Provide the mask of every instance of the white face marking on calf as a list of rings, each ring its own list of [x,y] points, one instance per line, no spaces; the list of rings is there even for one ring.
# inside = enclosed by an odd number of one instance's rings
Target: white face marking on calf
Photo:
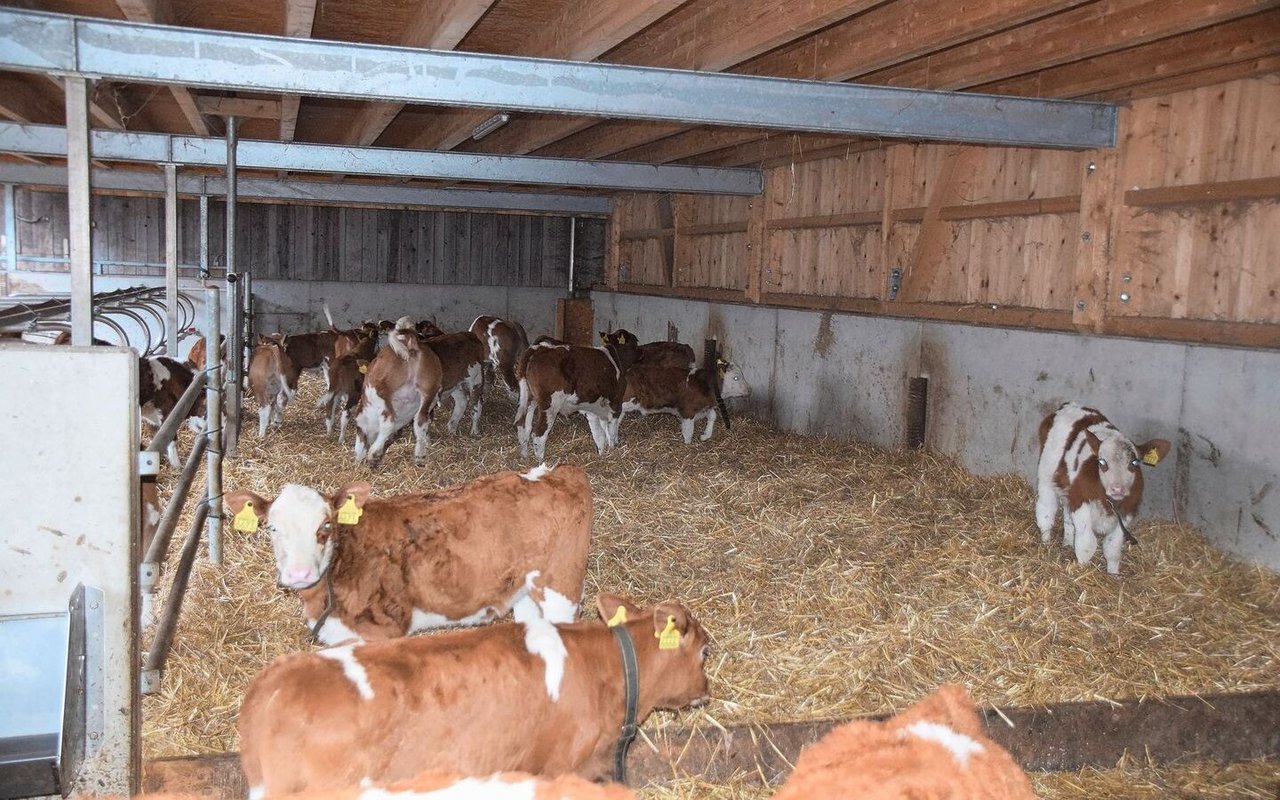
[[[983,753],[985,749],[981,743],[966,735],[956,731],[948,726],[939,723],[927,721],[918,721],[906,727],[904,734],[908,733],[921,739],[939,744],[946,748],[960,766],[967,767],[971,755]]]
[[[422,792],[409,790],[399,791],[390,791],[378,788],[370,788],[360,793],[359,800],[536,800],[536,782],[532,779],[526,779],[513,782],[508,782],[496,775],[488,778],[464,778],[450,786],[438,790]]]
[[[1136,470],[1140,469],[1136,447],[1123,435],[1117,433],[1102,440],[1097,455],[1100,479],[1104,490],[1110,499],[1117,502],[1125,499],[1132,490],[1135,480]]]
[[[534,570],[527,575],[522,595],[513,605],[513,619],[526,627],[525,642],[528,652],[542,658],[545,663],[545,682],[548,694],[553,701],[558,701],[567,657],[567,651],[555,625],[543,617],[543,611],[528,593],[534,587],[533,582],[540,573]]]
[[[157,358],[150,358],[149,360],[152,372],[154,386],[158,390],[165,381],[169,380],[171,376],[171,372],[164,363]]]
[[[305,588],[318,582],[332,559],[334,539],[330,537],[322,546],[317,538],[322,526],[330,523],[328,501],[314,489],[295,484],[286,484],[268,510],[267,526],[271,536],[281,585],[292,589]]]
[[[346,646],[330,648],[317,651],[318,656],[336,661],[341,665],[345,676],[354,684],[360,696],[365,700],[373,700],[374,694],[367,672],[364,667],[359,661],[355,653],[355,645],[346,645]]]
[[[722,378],[721,397],[725,399],[750,396],[750,388],[737,364],[729,364]]]
[[[522,479],[532,482],[536,482],[552,471],[552,468],[543,463],[538,466],[526,472],[521,474]]]

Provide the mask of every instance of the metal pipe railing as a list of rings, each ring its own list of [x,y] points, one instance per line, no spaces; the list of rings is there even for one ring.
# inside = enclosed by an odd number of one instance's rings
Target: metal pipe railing
[[[168,502],[156,526],[153,537],[139,567],[139,581],[142,605],[141,618],[144,625],[152,623],[153,603],[152,598],[156,591],[161,568],[168,554],[169,543],[192,487],[192,483],[208,444],[208,436],[200,436],[196,440]]]
[[[200,391],[206,387],[207,377],[205,372],[198,372],[193,375],[193,380],[184,392],[152,438],[150,443],[144,450],[159,453],[165,451],[176,436],[178,428],[187,417],[190,410],[195,403]]]
[[[206,285],[206,329],[205,371],[211,377],[207,383],[206,404],[207,409],[205,435],[210,441],[211,446],[207,449],[207,484],[206,503],[211,509],[209,516],[209,560],[215,564],[222,564],[221,510],[222,484],[222,457],[226,438],[223,431],[223,379],[221,354],[218,346],[221,320],[218,287]]]
[[[155,636],[143,662],[141,677],[141,690],[144,695],[158,692],[163,668],[167,658],[180,614],[190,574],[199,545],[200,535],[209,512],[209,503],[203,502],[197,506],[192,524],[185,541],[170,591],[158,623]]]

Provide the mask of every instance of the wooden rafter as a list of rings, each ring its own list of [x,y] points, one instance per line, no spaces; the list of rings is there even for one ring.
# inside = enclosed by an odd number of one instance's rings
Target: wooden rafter
[[[169,86],[169,91],[195,135],[206,136],[210,135],[209,126],[197,107],[192,90],[181,86]],[[157,8],[158,4],[157,0],[116,0],[116,5],[129,21],[144,23],[160,23],[168,21],[159,18]]]
[[[197,96],[196,101],[197,108],[203,113],[219,116],[235,116],[240,118],[281,119],[281,102],[277,100],[213,96]]]
[[[296,38],[310,38],[314,22],[317,0],[286,0],[285,35]],[[280,124],[280,140],[288,142],[294,139],[301,99],[299,95],[286,94],[281,97]]]
[[[404,46],[444,50],[454,50],[497,0],[443,0],[439,2],[421,2],[400,43]],[[400,112],[404,105],[400,103],[377,102],[365,104],[340,139],[345,143],[362,146],[372,145]]]
[[[920,230],[904,270],[902,287],[899,297],[901,302],[911,302],[925,299],[944,261],[950,238],[951,225],[943,218],[942,209],[958,198],[964,197],[984,154],[982,148],[949,146],[942,157],[942,164],[923,214]]]
[[[592,61],[633,36],[657,20],[688,2],[690,0],[573,0],[529,38],[519,55],[586,61]],[[468,112],[445,130],[428,129],[412,141],[411,147],[425,149],[451,149],[470,138],[475,126],[489,116],[489,112]],[[499,134],[489,137],[498,141]],[[492,152],[505,152],[501,148]]]
[[[987,37],[956,49],[968,52],[970,59],[951,57],[952,49],[896,68],[854,77],[870,82],[914,87],[935,69],[950,69],[945,85],[929,87],[1062,98],[1092,96],[1138,80],[1148,81],[1186,70],[1192,71],[1213,66],[1210,62],[1265,57],[1280,49],[1276,37],[1266,33],[1280,23],[1280,12],[1273,11],[1245,16],[1202,30],[1193,15],[1177,14],[1175,19],[1162,19],[1160,32],[1173,32],[1169,37],[1132,47],[1133,37],[1106,36],[1104,28],[1126,12],[1139,13],[1136,3],[1117,0],[1081,35],[1089,39],[1092,57],[1044,70],[1037,69],[1045,60],[1043,52],[1035,47],[1003,49],[1004,58],[998,70],[976,56],[978,50],[989,50],[991,39],[1005,40],[1007,36]],[[746,145],[742,158],[727,152],[707,162],[722,165],[756,163],[749,145],[760,138],[759,132],[739,130],[716,132],[714,136],[703,130],[689,129],[646,146],[614,151],[619,144],[643,138],[635,125],[616,123],[597,127],[600,145],[576,137],[563,144],[578,144],[577,153],[591,157],[612,157],[657,163],[677,162],[736,145]],[[1046,19],[1018,29],[1022,32],[1034,27],[1044,30],[1021,33],[1034,41],[1050,35],[1051,20]],[[1241,14],[1253,6],[1254,0],[1235,1],[1219,14]],[[1015,77],[988,83],[991,74],[1011,74]],[[563,155],[558,148],[548,148],[539,155]],[[868,44],[868,58],[874,57],[873,45]],[[843,67],[833,77],[840,78],[847,68]]]
[[[751,74],[844,81],[890,64],[898,64],[927,53],[1013,26],[1047,13],[1078,5],[1082,0],[1059,0],[1050,4],[1033,0],[1002,0],[973,7],[968,14],[937,14],[937,6],[929,0],[900,0],[875,7],[845,23],[833,27],[820,34],[747,63],[738,71]],[[584,134],[537,151],[542,155],[567,157],[570,147],[577,157],[597,158],[629,150],[690,130],[687,126],[669,124],[644,126],[628,123],[611,123],[594,127],[590,137]],[[735,131],[740,143],[757,137],[749,132]],[[756,55],[754,51],[746,50],[739,64]],[[596,124],[589,121],[578,129]],[[684,153],[671,160],[696,153]],[[697,131],[694,138],[706,135]]]

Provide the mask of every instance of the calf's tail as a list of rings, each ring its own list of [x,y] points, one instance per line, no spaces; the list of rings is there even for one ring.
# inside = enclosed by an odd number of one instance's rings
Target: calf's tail
[[[530,393],[527,379],[521,378],[519,381],[519,399],[514,424],[519,425],[523,417],[525,416],[530,399]]]

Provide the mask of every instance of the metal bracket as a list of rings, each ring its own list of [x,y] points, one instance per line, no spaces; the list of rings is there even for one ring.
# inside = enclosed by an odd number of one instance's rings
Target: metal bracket
[[[139,476],[154,476],[158,475],[160,468],[160,454],[153,451],[140,451],[138,455],[138,472]]]
[[[901,268],[896,267],[891,270],[890,274],[888,290],[888,299],[892,301],[896,299],[896,297],[901,290],[903,273]]]
[[[140,692],[144,695],[156,694],[160,691],[161,685],[162,672],[157,669],[141,671],[139,676],[140,682]]]

